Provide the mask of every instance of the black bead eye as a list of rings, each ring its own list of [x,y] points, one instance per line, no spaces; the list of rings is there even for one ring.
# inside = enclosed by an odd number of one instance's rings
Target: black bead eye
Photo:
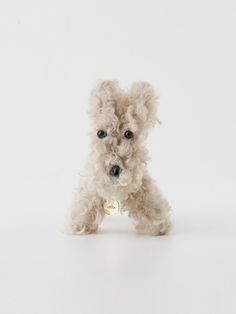
[[[133,132],[129,130],[127,130],[126,132],[125,130],[124,136],[128,139],[134,138],[133,137]]]
[[[98,138],[102,139],[106,137],[107,135],[106,131],[102,130],[99,130],[97,133]]]

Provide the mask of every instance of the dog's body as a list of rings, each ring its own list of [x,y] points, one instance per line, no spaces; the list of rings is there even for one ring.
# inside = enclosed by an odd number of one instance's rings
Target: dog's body
[[[86,176],[81,183],[76,195],[73,205],[69,213],[69,221],[70,229],[74,234],[91,233],[96,231],[105,213],[104,208],[105,201],[116,200],[121,204],[123,209],[127,209],[135,224],[137,232],[155,235],[166,234],[170,227],[169,214],[170,209],[167,202],[162,196],[147,171],[146,166],[148,159],[148,153],[144,145],[148,130],[156,123],[156,97],[153,88],[146,82],[134,83],[128,93],[120,89],[116,81],[99,81],[91,93],[90,108],[90,116],[92,120],[92,141],[90,157],[87,166]]]

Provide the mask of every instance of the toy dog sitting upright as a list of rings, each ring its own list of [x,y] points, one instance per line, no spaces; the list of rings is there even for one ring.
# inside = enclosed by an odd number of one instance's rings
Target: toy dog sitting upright
[[[71,233],[76,234],[91,233],[96,232],[101,221],[106,213],[119,210],[127,210],[135,225],[136,231],[140,233],[155,235],[166,234],[170,228],[169,212],[170,207],[157,188],[155,183],[148,173],[146,167],[148,159],[148,152],[144,145],[149,129],[158,121],[156,115],[156,104],[157,98],[153,89],[149,83],[143,82],[134,83],[128,93],[121,90],[117,81],[99,81],[96,85],[91,94],[89,115],[92,121],[92,130],[91,134],[92,140],[91,151],[87,166],[87,172],[81,183],[69,212],[69,226]]]

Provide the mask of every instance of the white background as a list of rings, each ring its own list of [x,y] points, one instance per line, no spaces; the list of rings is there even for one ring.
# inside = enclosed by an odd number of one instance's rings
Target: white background
[[[236,226],[235,201],[236,169],[235,165],[236,103],[235,78],[236,68],[236,2],[232,0],[183,0],[107,1],[0,0],[0,314],[131,313],[204,313],[209,314],[236,313]],[[72,196],[72,191],[83,173],[89,145],[87,107],[89,91],[95,79],[118,79],[122,87],[127,88],[133,81],[146,80],[152,83],[160,95],[159,117],[163,125],[152,130],[148,142],[152,161],[148,167],[172,205],[174,226],[172,233],[165,237],[136,236],[128,217],[108,217],[97,235],[78,237],[67,237],[61,231]]]

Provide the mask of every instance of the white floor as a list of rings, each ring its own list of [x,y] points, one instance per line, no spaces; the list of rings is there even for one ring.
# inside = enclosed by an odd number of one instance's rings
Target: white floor
[[[229,210],[230,215],[223,218],[219,211],[214,217],[201,211],[191,215],[186,212],[173,212],[174,228],[170,235],[159,237],[139,236],[134,233],[129,219],[125,216],[117,216],[107,217],[98,234],[86,236],[67,236],[60,232],[57,222],[53,224],[49,221],[43,223],[34,219],[25,220],[23,224],[1,227],[0,242],[0,314],[72,314],[149,313],[200,314],[236,313],[236,218],[235,214]]]

